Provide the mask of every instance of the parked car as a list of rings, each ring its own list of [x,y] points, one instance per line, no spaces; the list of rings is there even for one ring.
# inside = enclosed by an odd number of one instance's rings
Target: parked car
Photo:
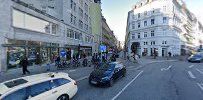
[[[110,62],[112,63],[107,63],[103,64],[98,68],[96,69],[90,74],[89,79],[89,83],[92,85],[105,85],[112,86],[114,81],[119,78],[122,77],[124,77],[126,74],[126,69],[124,65],[122,63],[118,62]]]
[[[188,58],[188,62],[199,62],[199,63],[203,61],[203,55],[201,54],[195,54],[193,55],[192,55]]]
[[[68,100],[73,97],[76,93],[78,89],[75,81],[69,77],[67,73],[44,73],[42,74],[38,74],[25,77],[23,77],[11,80],[1,83],[0,84],[0,100]]]

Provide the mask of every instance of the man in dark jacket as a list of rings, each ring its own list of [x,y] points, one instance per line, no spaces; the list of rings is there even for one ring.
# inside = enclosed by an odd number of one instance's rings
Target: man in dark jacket
[[[26,72],[30,74],[30,73],[27,68],[28,64],[28,61],[26,57],[20,61],[20,65],[22,66],[23,75],[27,74],[26,73]]]

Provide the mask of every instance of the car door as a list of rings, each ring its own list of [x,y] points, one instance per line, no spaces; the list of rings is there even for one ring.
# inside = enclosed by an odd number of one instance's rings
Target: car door
[[[122,76],[122,65],[120,64],[118,64],[118,78]]]
[[[2,99],[3,100],[13,100],[15,97],[15,100],[26,100],[28,97],[27,93],[27,89],[25,88],[21,88],[23,89],[16,90],[16,91],[9,94]]]
[[[30,86],[29,89],[29,99],[27,100],[56,100],[57,98],[56,99],[57,96],[53,94],[53,90],[54,91],[51,87],[51,81],[47,81],[45,82],[40,83]]]
[[[63,78],[61,78],[53,80],[54,84],[56,84],[58,86],[56,90],[57,90],[59,96],[63,94],[68,94],[70,97],[74,95],[75,91],[74,83],[67,79]]]
[[[120,66],[116,65],[114,71],[114,79],[117,79],[119,76],[119,67]]]

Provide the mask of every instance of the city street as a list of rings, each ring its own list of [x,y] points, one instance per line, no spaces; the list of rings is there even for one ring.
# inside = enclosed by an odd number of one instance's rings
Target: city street
[[[78,81],[78,85],[79,89],[77,94],[76,95],[73,99],[74,100],[202,100],[203,98],[203,94],[202,96],[203,90],[203,68],[200,68],[203,64],[195,63],[191,63],[180,61],[167,61],[163,62],[155,62],[141,67],[141,66],[137,67],[132,65],[131,66],[127,66],[127,76],[118,80],[114,83],[113,87],[100,87],[90,86],[88,83],[88,79],[83,79],[85,80]]]

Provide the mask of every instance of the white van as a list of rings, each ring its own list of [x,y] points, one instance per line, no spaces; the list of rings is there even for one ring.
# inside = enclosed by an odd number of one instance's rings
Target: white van
[[[76,93],[78,89],[75,81],[69,77],[67,73],[42,73],[44,74],[39,74],[23,77],[0,83],[0,100],[68,100],[73,97]]]

